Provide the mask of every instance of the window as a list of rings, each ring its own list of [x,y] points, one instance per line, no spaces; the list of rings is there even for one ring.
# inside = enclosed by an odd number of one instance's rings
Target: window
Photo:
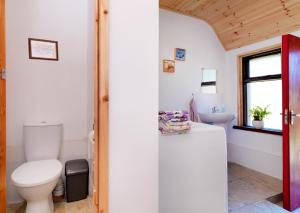
[[[264,128],[269,129],[278,130],[282,130],[282,118],[280,114],[282,110],[282,92],[281,69],[281,49],[278,49],[270,51],[261,53],[254,55],[247,56],[242,58],[242,101],[242,108],[243,106],[242,115],[242,126],[252,126],[252,118],[250,114],[250,109],[256,106],[265,106],[269,105],[269,110],[272,114],[267,117],[264,121],[265,123]]]

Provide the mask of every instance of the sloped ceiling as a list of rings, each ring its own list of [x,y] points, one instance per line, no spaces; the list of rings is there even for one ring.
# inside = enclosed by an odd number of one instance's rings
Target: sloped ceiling
[[[216,33],[226,50],[237,48],[280,35],[295,31],[300,29],[300,0],[160,0],[160,8],[183,14],[204,20],[213,27]]]

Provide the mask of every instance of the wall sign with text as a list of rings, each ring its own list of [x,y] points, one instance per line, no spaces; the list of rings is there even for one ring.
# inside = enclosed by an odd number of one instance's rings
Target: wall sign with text
[[[49,60],[53,60],[58,61],[58,42],[49,40],[39,39],[30,38],[28,39],[29,51],[29,58],[32,59]]]

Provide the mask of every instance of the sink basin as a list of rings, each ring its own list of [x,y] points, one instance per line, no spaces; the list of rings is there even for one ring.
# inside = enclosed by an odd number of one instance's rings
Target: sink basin
[[[230,113],[199,113],[200,118],[202,122],[206,123],[223,124],[231,121],[235,118],[234,114]]]

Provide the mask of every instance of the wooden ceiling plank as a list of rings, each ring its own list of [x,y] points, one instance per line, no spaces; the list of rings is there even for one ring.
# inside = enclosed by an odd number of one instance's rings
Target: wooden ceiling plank
[[[276,8],[274,5],[269,3],[263,6],[261,6],[257,8],[250,13],[241,13],[237,12],[235,17],[233,16],[228,17],[228,19],[224,19],[216,22],[212,22],[215,28],[217,28],[219,33],[221,33],[225,31],[233,30],[234,28],[238,28],[242,25],[255,21],[260,21],[261,17],[268,16],[266,15],[274,12],[277,11],[280,13],[284,16],[287,13],[283,9],[279,3]],[[296,0],[293,4],[289,4],[289,14],[291,9],[291,8],[296,7],[294,6],[298,7],[299,0]],[[295,2],[297,1],[298,1],[296,4]],[[273,1],[275,0],[270,0]],[[290,3],[292,2],[291,0]]]
[[[204,6],[208,3],[207,2],[211,1],[209,0],[192,0],[190,4],[186,6],[188,7],[184,8],[184,10],[191,12],[193,12],[196,8]]]
[[[179,3],[173,8],[176,10],[184,12],[185,11],[184,8],[185,8],[194,0],[181,0],[180,3]]]
[[[160,6],[165,7],[174,8],[182,1],[180,0],[160,0]]]
[[[279,27],[275,27],[271,25],[267,25],[263,28],[261,27],[257,27],[256,30],[251,31],[250,36],[245,33],[244,33],[237,37],[227,37],[228,40],[225,41],[225,43],[231,45],[235,47],[240,46],[239,43],[249,44],[267,39],[284,34],[294,31],[296,30],[294,29],[300,29],[300,25],[299,21],[298,24],[291,21],[292,20],[285,19],[281,21]],[[300,20],[300,14],[297,14],[297,19]],[[226,48],[231,48],[231,46],[226,46]]]
[[[298,30],[300,27],[300,0],[160,0],[160,7],[168,10],[190,16],[204,20],[212,26],[218,37],[226,50],[246,45],[292,31]]]
[[[262,0],[264,1],[259,1],[259,3],[255,4],[244,5],[246,6],[242,8],[233,9],[229,15],[229,13],[225,14],[227,15],[227,18],[225,19],[216,19],[214,20],[214,24],[221,23],[228,20],[228,21],[232,21],[240,19],[242,19],[238,21],[245,21],[244,18],[246,17],[250,17],[256,14],[261,13],[261,11],[257,11],[262,8],[268,7],[273,10],[277,10],[280,9],[280,4],[271,4],[273,0]],[[269,12],[270,11],[265,11],[261,14],[265,14]]]
[[[260,7],[255,10],[252,11],[252,13],[249,13],[239,17],[231,17],[223,21],[220,21],[213,24],[220,34],[223,33],[230,31],[235,31],[245,26],[254,22],[259,22],[262,18],[267,17],[273,14],[273,13],[277,13],[283,16],[284,16],[284,12],[282,11],[280,7],[275,7],[269,4],[264,7]],[[268,12],[263,12],[267,9]]]
[[[254,44],[254,43],[258,42],[271,38],[294,32],[295,30],[295,26],[287,26],[280,32],[274,32],[267,35],[262,36],[258,37],[254,37],[250,39],[240,39],[234,42],[228,43],[225,48],[227,49],[225,50],[229,50],[242,47],[248,45]]]
[[[242,35],[250,33],[248,32],[253,32],[261,30],[269,29],[270,28],[279,29],[288,23],[295,24],[299,24],[300,22],[300,13],[296,13],[291,17],[290,17],[283,19],[283,15],[282,14],[277,12],[272,12],[274,13],[267,15],[269,16],[261,17],[259,21],[247,23],[241,28],[236,30],[237,31],[230,31],[220,34],[223,37],[227,37],[225,36],[231,37],[235,35]],[[298,5],[297,10],[300,10],[300,5]]]
[[[209,20],[209,17],[213,15],[218,13],[221,10],[225,8],[227,8],[226,1],[222,0],[218,0],[220,1],[208,1],[205,5],[199,6],[192,11],[193,14],[199,17],[204,19]]]
[[[207,15],[206,16],[211,23],[217,23],[221,21],[226,22],[228,21],[226,20],[234,19],[238,17],[236,13],[239,11],[243,10],[244,9],[240,6],[243,4],[236,5],[238,6],[228,8],[224,8],[215,13],[211,13]],[[246,6],[245,4],[245,7],[250,7],[251,4],[248,1]],[[240,0],[242,1],[244,0]]]

